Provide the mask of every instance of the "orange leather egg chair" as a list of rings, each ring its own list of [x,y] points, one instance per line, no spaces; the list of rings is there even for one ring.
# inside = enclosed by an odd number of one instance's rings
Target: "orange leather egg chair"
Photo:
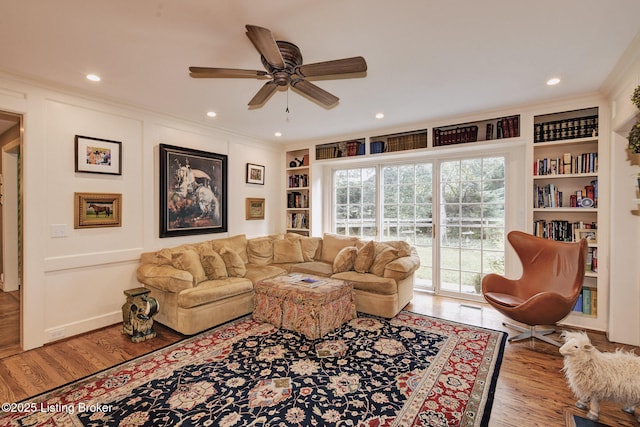
[[[562,344],[546,336],[554,331],[553,329],[539,330],[537,326],[554,325],[568,315],[573,309],[581,291],[585,272],[587,241],[583,239],[575,243],[555,241],[538,237],[519,231],[511,231],[507,238],[522,262],[523,272],[521,278],[513,280],[496,274],[487,274],[482,281],[483,296],[488,303],[510,319],[528,326],[527,328],[506,323],[504,325],[522,332],[516,336],[510,337],[509,342],[529,338],[537,338],[557,346]]]

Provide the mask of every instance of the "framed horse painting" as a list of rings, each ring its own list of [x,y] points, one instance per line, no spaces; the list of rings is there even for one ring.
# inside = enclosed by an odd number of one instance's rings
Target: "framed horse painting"
[[[122,208],[122,195],[114,193],[79,193],[74,193],[75,200],[74,207],[74,229],[86,228],[107,227],[120,227],[122,224],[121,216]]]
[[[195,234],[218,233],[227,232],[227,156],[203,151],[178,147],[164,144],[160,144],[160,238]]]

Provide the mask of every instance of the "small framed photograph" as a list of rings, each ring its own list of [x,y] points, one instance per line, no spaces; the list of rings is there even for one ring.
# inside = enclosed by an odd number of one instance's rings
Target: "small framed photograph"
[[[582,238],[586,239],[589,244],[593,244],[597,243],[597,229],[576,229],[576,241],[580,241]]]
[[[264,185],[265,180],[264,176],[265,172],[265,166],[248,163],[247,162],[246,179],[247,183]]]
[[[74,229],[86,228],[107,227],[119,227],[122,225],[121,214],[122,195],[114,193],[81,193],[77,192],[73,194],[75,199],[74,214]]]
[[[122,174],[122,146],[121,142],[83,136],[75,135],[75,172],[81,172],[120,175]]]
[[[265,198],[246,198],[246,220],[260,220],[264,219],[265,215]]]

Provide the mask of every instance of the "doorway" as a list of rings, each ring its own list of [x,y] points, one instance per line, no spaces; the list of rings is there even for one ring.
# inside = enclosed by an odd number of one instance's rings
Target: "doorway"
[[[21,352],[22,348],[21,341],[22,267],[21,190],[20,192],[22,140],[22,116],[10,113],[0,112],[0,251],[0,358]]]

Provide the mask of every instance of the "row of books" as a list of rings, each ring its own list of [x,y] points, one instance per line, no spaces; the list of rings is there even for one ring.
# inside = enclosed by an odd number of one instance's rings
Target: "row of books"
[[[574,312],[580,312],[584,314],[593,316],[597,316],[597,307],[598,295],[597,288],[583,287],[581,292],[575,305],[573,309]]]
[[[306,213],[300,212],[293,212],[288,214],[287,223],[287,228],[294,229],[309,229],[308,221],[308,217]]]
[[[552,220],[548,221],[544,220],[536,220],[533,224],[533,235],[544,238],[559,241],[570,242],[574,242],[578,241],[577,230],[588,229],[597,229],[597,222],[593,222],[589,223],[582,221],[571,222],[566,220]]]
[[[392,136],[388,136],[386,144],[386,152],[392,152],[409,150],[423,148],[427,148],[427,135],[426,131],[418,133],[402,135]]]
[[[308,208],[309,206],[308,194],[306,193],[294,191],[295,192],[288,192],[287,197],[287,208]]]
[[[497,131],[496,139],[519,137],[520,135],[519,115],[515,115],[513,116],[505,117],[497,121],[496,125]]]
[[[537,159],[534,164],[533,171],[535,175],[554,175],[569,174],[592,173],[597,173],[598,169],[598,152],[581,153],[575,156],[570,153],[564,153],[562,157]]]
[[[575,118],[559,120],[534,124],[534,143],[578,138],[593,137],[598,136],[598,115]]]
[[[289,175],[288,180],[288,188],[308,187],[308,174],[295,174],[293,175]]]
[[[364,155],[365,153],[365,143],[357,140],[350,141],[346,141],[316,146],[316,159],[319,160],[353,156]]]
[[[553,182],[545,185],[534,184],[534,193],[533,208],[559,208],[563,207],[563,193]],[[569,194],[569,207],[586,208],[596,208],[598,197],[597,189],[598,187],[597,180],[593,180],[590,184],[585,185],[582,189],[576,190],[574,194]]]
[[[478,137],[478,126],[471,125],[469,126],[464,126],[451,129],[433,129],[433,144],[435,147],[449,145],[472,142],[476,142]]]

